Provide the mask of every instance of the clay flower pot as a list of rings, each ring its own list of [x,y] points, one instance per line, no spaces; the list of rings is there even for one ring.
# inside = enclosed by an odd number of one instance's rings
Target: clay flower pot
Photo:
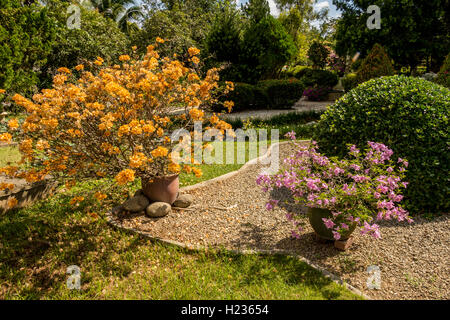
[[[317,235],[322,238],[328,240],[335,240],[333,236],[332,230],[327,228],[323,222],[322,217],[328,219],[332,217],[331,211],[327,209],[315,208],[309,208],[308,206],[307,213],[308,217],[311,225]],[[349,229],[341,235],[341,240],[347,240],[356,228],[356,224],[351,224],[353,225],[349,225]]]
[[[170,176],[160,177],[149,180],[145,179],[141,179],[142,185],[142,189],[144,194],[150,201],[155,202],[165,202],[171,204],[176,200],[178,194],[179,188],[179,175],[172,175]]]

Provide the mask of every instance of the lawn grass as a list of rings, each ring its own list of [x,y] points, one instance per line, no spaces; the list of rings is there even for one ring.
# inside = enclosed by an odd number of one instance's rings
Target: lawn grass
[[[112,199],[100,205],[97,201],[87,200],[78,206],[68,204],[74,195],[83,195],[96,186],[100,187],[111,182],[105,181],[80,183],[67,193],[61,193],[23,209],[12,210],[0,216],[0,299],[356,299],[360,298],[341,286],[329,280],[300,260],[279,255],[240,255],[213,249],[197,252],[159,243],[154,243],[141,236],[112,228],[105,220],[105,214],[120,198]],[[193,184],[236,169],[242,165],[202,166],[205,175],[199,178],[180,176],[183,185]],[[65,272],[70,265],[78,265],[81,270],[81,290],[69,290],[65,284],[69,275]]]
[[[11,165],[16,163],[20,160],[21,156],[17,146],[4,146],[0,147],[0,167]]]

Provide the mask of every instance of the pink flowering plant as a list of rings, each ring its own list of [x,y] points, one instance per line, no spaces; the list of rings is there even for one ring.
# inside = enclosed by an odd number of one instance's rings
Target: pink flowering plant
[[[257,178],[257,183],[267,192],[284,187],[289,190],[295,202],[313,208],[329,209],[332,214],[328,219],[322,219],[326,227],[331,230],[335,239],[339,240],[344,232],[353,226],[360,227],[361,233],[370,235],[377,239],[381,237],[377,221],[384,220],[412,221],[408,213],[400,204],[403,198],[402,190],[406,188],[408,183],[403,181],[408,164],[407,160],[399,158],[395,161],[390,158],[394,152],[382,143],[368,142],[368,148],[362,152],[354,145],[349,145],[348,157],[344,159],[329,158],[319,153],[317,144],[313,141],[306,146],[295,142],[296,150],[294,154],[284,160],[283,166],[279,173],[272,176],[262,175]],[[302,230],[299,215],[288,213],[287,218],[294,223],[295,229],[291,234],[297,238]],[[275,205],[280,205],[279,200],[270,199],[266,205],[267,210],[273,209]],[[295,140],[295,133],[287,133],[287,137]]]

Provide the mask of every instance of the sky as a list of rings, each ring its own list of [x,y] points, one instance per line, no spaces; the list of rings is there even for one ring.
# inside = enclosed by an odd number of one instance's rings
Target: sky
[[[315,7],[318,10],[328,7],[329,9],[329,16],[332,17],[339,17],[341,13],[337,11],[335,6],[332,4],[332,0],[319,0]],[[271,14],[275,16],[276,16],[280,13],[276,7],[274,0],[268,0],[271,10]],[[236,0],[241,4],[245,3],[249,0]]]

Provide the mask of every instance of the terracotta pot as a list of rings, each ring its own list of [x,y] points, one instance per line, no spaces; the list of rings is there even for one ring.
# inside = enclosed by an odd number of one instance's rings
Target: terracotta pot
[[[179,188],[179,175],[173,175],[171,176],[161,177],[150,180],[145,179],[141,179],[142,185],[142,189],[144,194],[150,201],[157,202],[165,202],[171,204],[176,200],[178,194]]]
[[[333,236],[332,230],[327,228],[324,223],[322,217],[327,219],[332,217],[331,211],[327,209],[313,208],[308,207],[307,212],[308,217],[311,225],[317,235],[324,239],[329,240],[335,240]],[[340,240],[344,240],[348,239],[355,229],[357,224],[349,225],[349,230],[343,233]]]

